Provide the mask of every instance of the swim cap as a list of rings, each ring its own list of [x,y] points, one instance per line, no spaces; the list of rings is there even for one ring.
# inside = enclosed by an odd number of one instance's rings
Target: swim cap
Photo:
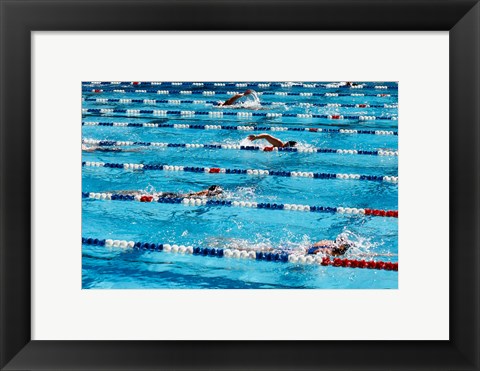
[[[209,191],[223,190],[222,189],[219,185],[213,185],[209,187],[208,190]]]

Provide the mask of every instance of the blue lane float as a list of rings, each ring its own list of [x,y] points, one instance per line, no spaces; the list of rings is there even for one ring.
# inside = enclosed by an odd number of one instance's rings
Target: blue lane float
[[[226,96],[230,96],[239,93],[238,91],[224,91],[202,90],[169,90],[147,89],[101,87],[102,88],[88,88],[82,87],[82,93],[102,93],[106,92],[117,93],[134,93],[147,94],[170,95],[194,95],[213,96],[217,95]],[[386,93],[381,93],[377,94],[373,93],[346,93],[330,92],[322,93],[304,92],[262,91],[256,92],[260,96],[290,96],[313,97],[398,97],[398,94]]]
[[[345,120],[371,121],[380,120],[397,121],[397,116],[383,116],[361,115],[340,115],[336,114],[332,115],[296,113],[274,113],[237,111],[205,111],[183,110],[160,110],[138,109],[125,109],[103,108],[82,108],[82,114],[100,114],[104,115],[125,114],[129,116],[146,115],[151,115],[161,117],[179,116],[184,117],[206,116],[218,119],[226,117],[235,117],[245,119],[250,119],[254,117],[273,118],[277,119],[286,118],[316,119]]]
[[[238,126],[230,125],[214,125],[192,124],[178,124],[158,123],[148,122],[144,123],[128,122],[118,122],[106,121],[102,122],[92,121],[83,121],[81,126],[100,126],[146,128],[162,128],[185,129],[208,130],[227,130],[250,131],[271,131],[275,132],[292,131],[316,133],[337,134],[355,134],[378,135],[393,135],[398,136],[398,131],[380,130],[368,130],[346,129],[296,127],[274,126],[239,125]]]
[[[286,148],[280,147],[271,147],[247,146],[232,144],[207,144],[173,143],[126,141],[100,140],[87,138],[81,141],[85,144],[99,146],[120,146],[139,146],[163,148],[176,148],[199,149],[214,149],[237,150],[271,152],[311,153],[330,154],[372,155],[375,156],[398,156],[398,151],[380,150],[369,151],[365,150],[347,149],[340,149],[301,147]]]
[[[204,100],[184,100],[172,99],[168,100],[164,99],[143,99],[121,98],[82,98],[82,101],[87,102],[92,102],[102,104],[114,103],[125,104],[139,104],[152,105],[161,104],[180,105],[184,104],[203,105],[209,106],[218,104],[218,101]],[[365,103],[363,104],[359,103],[355,104],[337,103],[309,103],[287,102],[261,102],[262,106],[298,106],[306,108],[311,107],[349,108],[375,108],[394,109],[398,109],[398,104],[371,104]]]
[[[84,161],[81,166],[92,167],[99,167],[115,169],[134,170],[172,171],[179,172],[189,172],[215,174],[234,174],[241,175],[264,176],[300,177],[316,179],[334,179],[351,180],[372,181],[392,183],[398,183],[398,176],[369,175],[351,174],[319,173],[312,172],[292,171],[269,170],[259,169],[232,169],[228,168],[181,166],[173,165],[151,164],[119,163],[112,163]]]
[[[89,82],[84,82],[81,84],[85,87],[97,85],[103,86],[110,85],[130,87],[133,86],[142,86],[183,87],[195,88],[204,87],[225,87],[248,88],[259,88],[263,89],[272,87],[279,88],[301,88],[310,89],[314,88],[327,89],[364,89],[387,90],[398,90],[398,84],[380,84],[376,85],[370,84],[360,84],[349,86],[345,84],[341,85],[338,83],[327,83],[307,82],[303,83],[281,82],[239,82],[235,83],[231,82],[144,82],[122,81],[107,81],[103,82],[97,81],[91,81]]]
[[[346,259],[334,258],[332,261],[329,256],[321,255],[306,255],[301,253],[297,253],[283,249],[273,249],[268,251],[264,251],[255,249],[240,249],[219,248],[192,246],[146,242],[109,239],[103,239],[88,237],[82,237],[82,245],[85,245],[105,247],[110,249],[147,251],[187,255],[194,255],[202,257],[240,259],[271,262],[328,266],[350,268],[362,268],[398,271],[398,262],[369,261],[352,259]]]
[[[196,197],[192,196],[186,197],[160,197],[155,195],[139,194],[120,194],[105,192],[82,192],[82,198],[98,200],[133,201],[147,203],[180,204],[187,206],[238,207],[269,210],[286,211],[314,212],[323,213],[333,213],[362,216],[366,215],[386,217],[398,217],[398,210],[381,210],[366,208],[317,206],[297,204],[269,203],[260,203],[249,201],[236,201],[217,199],[209,199],[205,197]]]
[[[205,257],[230,258],[258,260],[263,260],[275,262],[289,262],[289,255],[286,251],[281,251],[265,252],[253,250],[245,250],[229,249],[194,246],[188,246],[182,245],[145,242],[141,242],[122,240],[104,239],[100,239],[88,237],[82,237],[82,245],[104,246],[110,248],[116,248],[125,250],[129,249],[134,250],[145,250],[161,252],[196,255]],[[300,261],[308,264],[321,262],[314,259],[307,259],[309,260],[300,259]],[[290,259],[292,261],[299,262],[298,258]]]

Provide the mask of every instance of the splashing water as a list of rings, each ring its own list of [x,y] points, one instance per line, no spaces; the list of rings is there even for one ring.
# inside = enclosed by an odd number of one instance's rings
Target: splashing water
[[[385,253],[373,253],[372,250],[382,245],[382,243],[372,243],[370,238],[367,238],[345,228],[342,233],[338,236],[344,238],[351,246],[345,255],[345,257],[352,258],[358,258],[365,259],[378,257],[385,256],[397,256],[397,254]]]

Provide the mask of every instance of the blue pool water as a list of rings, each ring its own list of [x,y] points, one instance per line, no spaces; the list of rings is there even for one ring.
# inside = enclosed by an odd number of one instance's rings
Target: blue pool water
[[[246,90],[231,83],[225,86],[181,84],[115,84],[83,82],[82,87],[82,139],[87,140],[252,146],[246,137],[263,131],[222,129],[210,130],[161,126],[188,125],[254,126],[262,128],[301,128],[301,131],[264,131],[285,141],[298,141],[297,148],[322,148],[364,151],[398,151],[398,135],[347,134],[336,132],[315,132],[307,129],[346,129],[397,132],[398,120],[384,119],[398,116],[398,90],[395,82],[365,82],[373,88],[324,87],[326,83],[299,83],[286,86],[252,84],[259,95],[262,106],[257,110],[241,107],[217,107],[212,102],[228,100],[230,92]],[[245,249],[257,251],[275,247],[296,255],[315,242],[325,239],[334,239],[342,232],[355,244],[342,258],[398,262],[398,218],[325,212],[309,212],[214,205],[189,206],[178,204],[93,199],[87,196],[82,199],[82,236],[103,239],[149,242],[221,249]],[[393,271],[265,261],[227,258],[82,244],[82,288],[147,288],[151,289],[242,288],[314,288],[397,289],[399,272]],[[387,210],[398,210],[398,184],[393,182],[351,179],[332,179],[303,177],[131,169],[92,166],[82,166],[82,192],[116,193],[120,191],[169,192],[197,192],[217,183],[226,191],[223,200],[278,204],[293,204]],[[274,151],[126,145],[123,152],[84,152],[82,161],[123,164],[163,165],[233,169],[262,169],[278,171],[394,176],[398,175],[398,156]],[[88,125],[92,122],[109,123],[158,123],[160,127],[111,126]],[[371,120],[320,118],[314,115],[373,116],[383,119]],[[183,116],[179,111],[224,112],[223,118],[206,115]],[[239,112],[262,113],[251,117],[237,116]],[[265,113],[283,113],[281,118],[266,117]],[[152,114],[151,109],[172,112],[164,115]],[[310,114],[314,117],[290,117],[298,114]],[[266,146],[265,141],[254,141],[253,145]],[[202,91],[215,91],[216,95],[204,95]],[[369,106],[347,107],[332,104]],[[375,89],[379,84],[390,89]],[[271,94],[285,91],[288,95]],[[338,92],[339,96],[323,95]]]

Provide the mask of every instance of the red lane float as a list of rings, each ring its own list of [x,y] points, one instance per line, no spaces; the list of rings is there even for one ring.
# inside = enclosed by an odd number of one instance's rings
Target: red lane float
[[[140,202],[152,202],[153,200],[153,196],[144,195],[145,196],[143,196],[140,198]]]
[[[209,171],[209,173],[220,173],[220,168],[211,168]]]
[[[335,258],[332,260],[328,257],[323,257],[321,264],[323,266],[328,266],[341,267],[367,269],[387,270],[392,271],[398,271],[398,262],[394,262],[370,261],[350,259],[345,259]]]
[[[385,210],[369,209],[365,209],[365,215],[369,215],[387,217],[393,217],[398,218],[398,211],[396,210]]]

